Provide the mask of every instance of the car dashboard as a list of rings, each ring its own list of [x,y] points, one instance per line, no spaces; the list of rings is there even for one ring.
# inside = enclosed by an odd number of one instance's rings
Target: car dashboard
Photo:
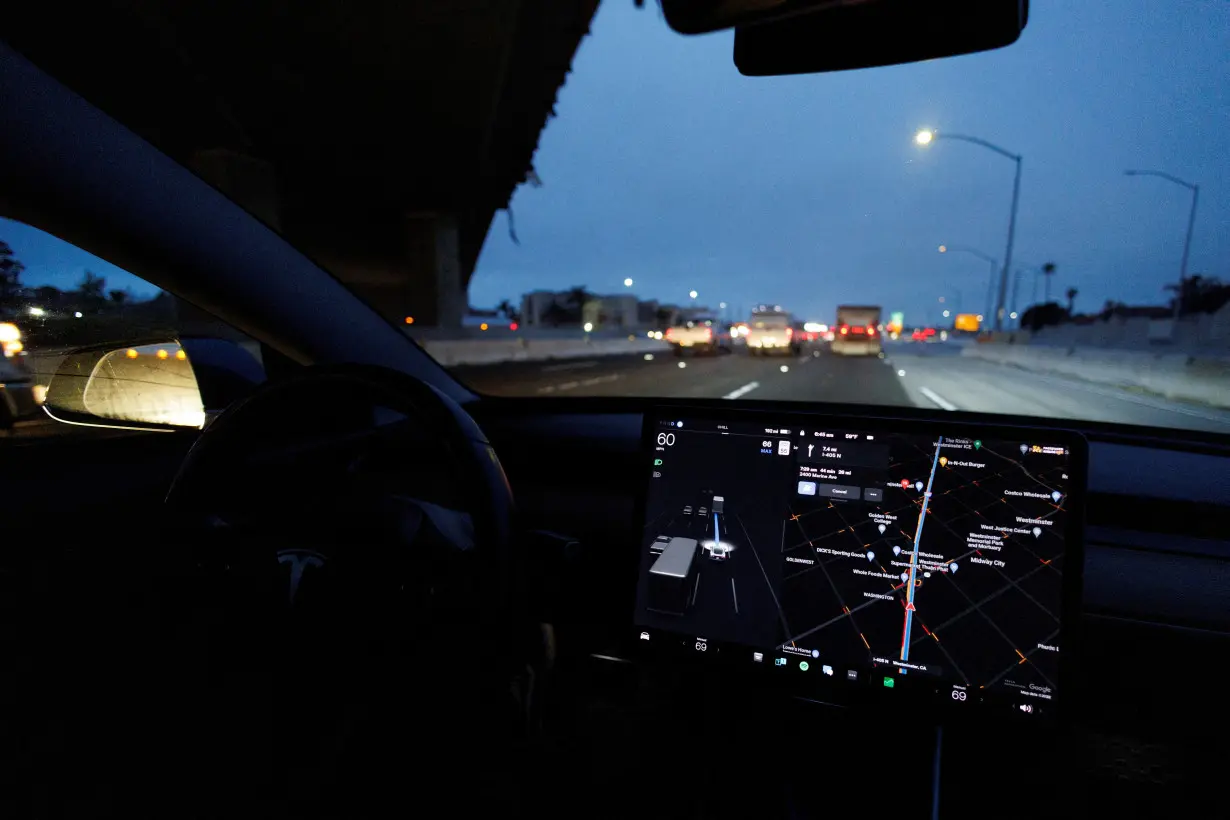
[[[1230,454],[1215,442],[1160,440],[1145,431],[1133,436],[1119,430],[1083,429],[1089,443],[1084,536],[1083,601],[1079,616],[1081,659],[1077,673],[1079,698],[1065,765],[1089,782],[1090,806],[1118,805],[1139,815],[1205,805],[1218,742],[1210,728],[1230,720],[1230,706],[1203,682],[1203,669],[1230,646],[1230,505]],[[653,402],[629,400],[613,410],[610,402],[543,403],[484,400],[472,409],[501,456],[526,527],[548,531],[573,545],[574,566],[559,577],[552,600],[562,653],[574,652],[586,682],[619,680],[609,696],[616,701],[641,704],[665,677],[672,687],[682,685],[675,675],[632,660],[625,639],[631,626],[631,592],[626,575],[601,571],[642,543],[638,513],[645,481],[642,427]],[[1020,773],[1042,759],[1059,766],[1054,736],[1012,746],[1022,756]],[[966,808],[976,814],[981,800],[1002,799],[986,779],[985,788],[968,786]],[[800,701],[763,720],[801,721],[809,705]],[[825,711],[820,726],[841,725],[846,719]],[[1003,736],[980,736],[964,746],[1004,742]],[[835,413],[864,414],[865,408],[848,408]],[[1036,810],[1056,810],[1044,800]],[[976,755],[965,762],[979,767]]]

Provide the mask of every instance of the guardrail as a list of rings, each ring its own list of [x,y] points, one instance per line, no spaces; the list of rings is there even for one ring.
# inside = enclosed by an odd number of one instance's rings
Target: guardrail
[[[563,338],[523,338],[495,338],[448,340],[419,339],[419,342],[436,361],[445,366],[495,364],[505,362],[524,361],[670,352],[670,343],[642,338]]]
[[[1074,376],[1087,381],[1119,387],[1141,389],[1175,400],[1196,402],[1223,408],[1230,408],[1230,358],[1200,357],[1185,354],[1075,347],[1071,348],[1018,344],[979,344],[963,348],[962,355],[1016,366],[1027,370]]]

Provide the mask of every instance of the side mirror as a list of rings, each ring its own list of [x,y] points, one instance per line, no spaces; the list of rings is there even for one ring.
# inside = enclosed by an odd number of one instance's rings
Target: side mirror
[[[202,429],[214,414],[264,380],[264,370],[257,358],[236,343],[214,339],[184,339],[180,340],[154,340],[122,346],[104,345],[78,349],[66,354],[55,370],[42,405],[48,416],[62,423],[136,430],[165,430]]]

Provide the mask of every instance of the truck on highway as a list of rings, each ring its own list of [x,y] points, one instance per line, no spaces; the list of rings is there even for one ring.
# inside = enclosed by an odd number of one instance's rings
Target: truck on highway
[[[684,537],[672,537],[649,569],[647,608],[662,613],[680,615],[685,614],[691,604],[694,587],[693,580],[696,574],[695,558],[698,544],[697,539]]]
[[[793,318],[789,313],[782,310],[780,306],[768,306],[762,305],[752,312],[745,341],[748,350],[751,355],[769,355],[775,353],[789,355],[798,351],[799,342],[794,338]]]
[[[686,351],[716,353],[723,351],[730,351],[732,343],[730,328],[717,319],[710,317],[699,317],[682,321],[666,330],[663,338],[671,344],[676,356],[682,356]]]
[[[838,355],[879,355],[882,351],[881,333],[879,327],[881,319],[881,308],[876,306],[846,306],[838,306],[836,327],[831,345],[831,353]]]

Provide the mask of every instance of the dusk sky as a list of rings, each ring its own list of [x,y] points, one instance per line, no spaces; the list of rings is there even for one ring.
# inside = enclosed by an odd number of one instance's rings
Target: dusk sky
[[[1135,304],[1162,303],[1162,284],[1177,280],[1191,192],[1162,180],[1124,177],[1127,168],[1159,169],[1202,186],[1189,270],[1230,278],[1230,184],[1230,3],[1211,0],[1089,0],[1033,3],[1030,24],[1017,44],[999,51],[905,66],[783,78],[744,78],[731,64],[732,33],[685,38],[670,31],[652,4],[638,11],[630,0],[604,0],[540,142],[534,164],[544,187],[521,186],[512,203],[520,247],[510,241],[506,214],[496,216],[471,287],[471,303],[482,307],[533,289],[583,285],[599,293],[619,292],[631,276],[637,296],[686,304],[692,287],[709,306],[777,302],[803,317],[831,321],[838,303],[872,303],[922,319],[943,295],[961,294],[967,312],[984,309],[989,265],[970,254],[938,254],[938,244],[972,246],[1003,259],[1014,163],[985,149],[949,139],[920,150],[911,139],[921,126],[979,136],[1025,157],[1014,268],[1056,262],[1053,298],[1076,286],[1078,310],[1094,310],[1111,298]],[[1019,305],[1028,304],[1033,276],[1023,277]]]
[[[582,285],[598,293],[622,292],[628,276],[638,297],[685,304],[694,287],[702,304],[749,308],[757,302],[779,303],[803,318],[831,321],[838,303],[870,303],[905,312],[907,321],[937,321],[939,295],[979,313],[987,300],[988,264],[969,254],[938,254],[938,244],[973,246],[999,259],[1004,255],[1013,169],[1011,161],[978,147],[949,139],[921,149],[911,139],[921,127],[979,136],[1025,157],[1014,269],[1056,262],[1053,298],[1076,286],[1078,310],[1096,310],[1109,298],[1136,304],[1164,303],[1163,284],[1176,281],[1191,193],[1160,179],[1124,177],[1125,168],[1160,169],[1202,186],[1189,271],[1230,279],[1230,3],[1219,0],[1091,0],[1034,3],[1030,24],[1019,43],[1000,51],[904,66],[784,78],[744,78],[733,67],[731,32],[687,38],[669,31],[653,3],[638,11],[631,0],[605,0],[583,44],[534,159],[544,187],[521,186],[511,204],[521,245],[509,239],[507,214],[496,215],[471,286],[470,303],[484,308],[531,290]],[[0,220],[0,236],[26,265],[25,283],[73,288],[87,268],[143,296],[156,291],[116,268],[20,224]],[[1030,303],[1033,274],[1023,276],[1018,306]]]
[[[25,224],[11,220],[0,218],[0,239],[12,247],[15,257],[26,266],[20,281],[27,286],[52,285],[63,290],[74,290],[82,279],[86,270],[106,279],[107,289],[127,289],[139,298],[156,296],[159,289],[97,257]]]

